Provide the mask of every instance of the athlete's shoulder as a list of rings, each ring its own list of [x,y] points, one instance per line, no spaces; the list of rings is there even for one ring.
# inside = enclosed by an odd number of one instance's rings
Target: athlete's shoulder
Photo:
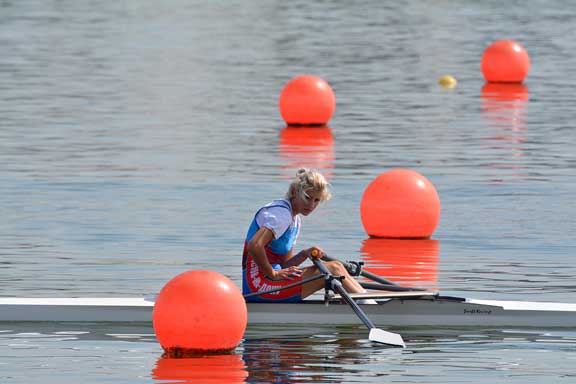
[[[291,211],[292,207],[290,201],[286,199],[277,199],[279,200],[274,200],[271,202],[265,205],[264,208],[275,207],[279,207],[287,209]]]

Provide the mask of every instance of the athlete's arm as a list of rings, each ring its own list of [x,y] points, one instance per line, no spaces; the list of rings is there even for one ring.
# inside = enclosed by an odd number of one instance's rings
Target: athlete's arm
[[[286,255],[282,264],[282,267],[285,268],[293,266],[297,266],[299,265],[306,260],[308,256],[305,249],[301,251],[297,254],[293,256],[293,249],[291,249],[289,253]]]
[[[273,280],[290,279],[300,275],[301,273],[300,269],[295,266],[292,266],[275,271],[267,259],[265,248],[274,238],[273,231],[265,227],[261,227],[254,235],[249,242],[247,249],[249,253],[253,256],[254,260],[266,276]]]
[[[320,247],[316,246],[301,251],[293,257],[292,254],[292,250],[286,258],[283,264],[282,263],[283,268],[294,266],[298,266],[308,258],[313,259],[321,259],[325,254]],[[313,250],[317,250],[317,252],[313,256]]]

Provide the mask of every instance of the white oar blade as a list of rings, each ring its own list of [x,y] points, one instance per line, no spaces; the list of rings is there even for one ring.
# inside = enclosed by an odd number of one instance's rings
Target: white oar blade
[[[369,340],[375,342],[404,348],[405,344],[402,338],[399,334],[388,332],[378,328],[371,328],[369,335]]]

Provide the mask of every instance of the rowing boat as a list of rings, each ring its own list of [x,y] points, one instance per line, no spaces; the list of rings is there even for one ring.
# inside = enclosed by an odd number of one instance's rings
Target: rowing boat
[[[380,292],[376,294],[354,296],[354,300],[368,297],[376,300],[377,304],[360,305],[364,311],[377,326],[453,326],[512,327],[576,327],[576,304],[563,303],[483,300],[439,295],[435,292]],[[0,322],[151,322],[154,298],[0,298]],[[360,324],[359,318],[335,295],[327,301],[323,298],[313,297],[300,303],[248,303],[248,325],[279,323],[286,324],[337,324],[341,325]]]

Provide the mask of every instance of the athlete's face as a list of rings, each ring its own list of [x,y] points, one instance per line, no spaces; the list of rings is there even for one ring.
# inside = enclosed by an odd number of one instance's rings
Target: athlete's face
[[[320,202],[322,196],[322,192],[318,191],[310,191],[307,198],[303,199],[299,196],[296,196],[294,199],[293,204],[295,208],[295,214],[301,214],[305,216],[309,215],[310,213],[314,211]]]

